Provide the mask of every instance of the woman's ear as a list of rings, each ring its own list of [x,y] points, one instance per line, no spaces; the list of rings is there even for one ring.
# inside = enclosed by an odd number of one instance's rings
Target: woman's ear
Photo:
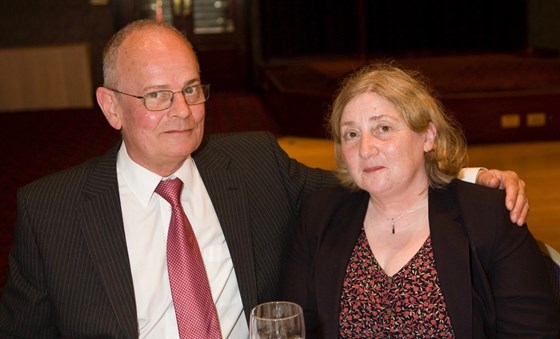
[[[119,113],[119,104],[116,97],[115,93],[111,90],[104,87],[98,87],[96,91],[96,95],[97,101],[105,117],[109,123],[115,130],[121,130],[122,124]]]
[[[432,122],[429,122],[428,126],[424,133],[425,138],[424,145],[424,152],[428,152],[432,150],[434,145],[436,136],[437,134],[437,130],[435,126]]]

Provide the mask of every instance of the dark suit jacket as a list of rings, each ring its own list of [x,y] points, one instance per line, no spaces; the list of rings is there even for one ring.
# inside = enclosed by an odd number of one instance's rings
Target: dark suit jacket
[[[542,257],[527,227],[518,227],[511,223],[504,202],[504,192],[454,180],[446,189],[429,191],[429,220],[435,263],[453,328],[457,338],[533,338],[540,337],[557,338],[559,334],[560,318],[555,306],[551,288],[544,266]],[[348,261],[362,228],[369,198],[368,193],[363,191],[351,193],[341,188],[333,188],[315,192],[303,206],[301,224],[296,233],[294,244],[290,252],[282,289],[284,298],[294,301],[303,306],[310,338],[339,338],[339,308],[341,291]]]
[[[14,247],[10,255],[10,275],[0,303],[0,337],[20,336],[38,338],[65,337],[92,337],[133,338],[139,336],[134,291],[125,239],[116,172],[116,157],[120,144],[102,157],[42,179],[25,187],[18,192],[18,224],[16,228]],[[219,218],[233,260],[246,316],[257,303],[278,299],[279,273],[284,252],[302,202],[305,196],[322,185],[334,185],[336,181],[330,172],[308,168],[288,157],[269,133],[260,132],[231,135],[213,136],[205,140],[193,156]]]

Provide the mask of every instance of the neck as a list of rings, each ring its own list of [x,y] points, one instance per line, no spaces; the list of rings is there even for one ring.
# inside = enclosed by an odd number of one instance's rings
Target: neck
[[[391,196],[370,195],[370,200],[369,202],[370,208],[373,208],[375,212],[380,214],[388,219],[395,218],[401,214],[422,204],[427,201],[428,197],[428,187],[419,189],[412,192]]]
[[[407,203],[400,202],[393,204],[395,206],[388,205],[384,205],[377,203],[370,197],[369,208],[372,212],[370,218],[373,224],[384,225],[388,224],[391,230],[392,234],[395,234],[396,227],[399,221],[407,220],[410,216],[420,213],[428,204],[428,198],[427,194],[421,194],[419,198]],[[381,226],[384,228],[387,226]]]

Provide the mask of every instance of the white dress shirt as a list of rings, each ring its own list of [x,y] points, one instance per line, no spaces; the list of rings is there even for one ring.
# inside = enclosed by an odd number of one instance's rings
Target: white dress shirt
[[[154,191],[161,180],[165,179],[135,163],[129,156],[123,143],[117,157],[117,173],[128,252],[131,266],[137,310],[140,338],[179,338],[178,329],[173,306],[166,261],[166,240],[171,214],[171,206]],[[213,299],[216,306],[223,338],[248,338],[248,329],[236,277],[228,247],[214,208],[193,159],[189,157],[182,166],[171,178],[178,177],[184,182],[181,201],[186,214],[192,226],[200,247],[210,284]]]
[[[457,176],[457,178],[463,181],[471,183],[476,183],[476,179],[478,174],[481,169],[486,169],[482,167],[468,167],[466,168],[462,168],[459,172]]]

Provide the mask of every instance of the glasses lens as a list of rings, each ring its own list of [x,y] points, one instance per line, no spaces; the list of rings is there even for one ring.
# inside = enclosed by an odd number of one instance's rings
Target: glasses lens
[[[170,107],[173,97],[173,92],[168,90],[161,90],[163,91],[150,92],[144,96],[144,103],[147,109],[156,111],[159,110],[164,110]]]
[[[196,85],[192,86],[188,86],[183,89],[183,93],[186,101],[189,105],[193,105],[202,103],[206,101],[208,97],[209,93],[209,85]]]
[[[168,90],[162,90],[160,91],[150,92],[143,97],[145,108],[151,111],[158,111],[167,109],[172,105],[174,94],[179,92],[175,92]],[[209,85],[204,85],[186,86],[182,91],[184,98],[188,105],[194,105],[203,103],[209,98]]]

